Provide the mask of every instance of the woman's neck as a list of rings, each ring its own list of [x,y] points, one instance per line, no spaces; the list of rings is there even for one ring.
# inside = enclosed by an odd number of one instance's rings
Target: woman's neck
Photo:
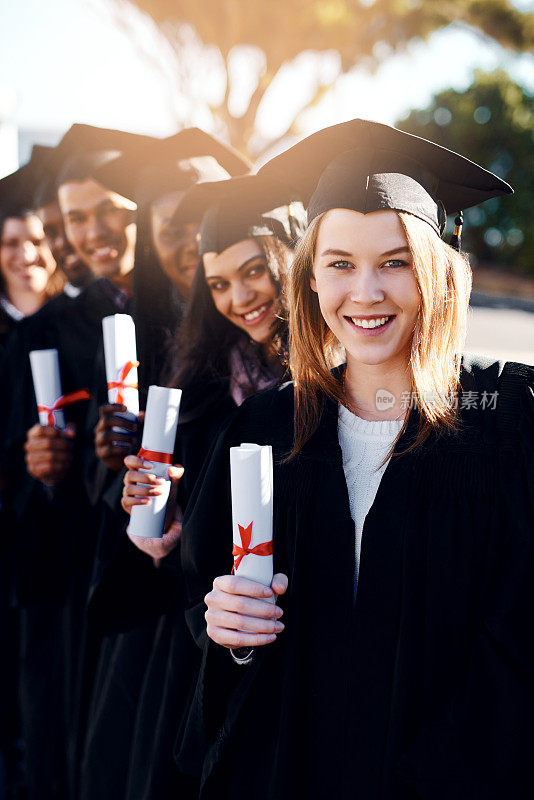
[[[352,411],[364,419],[371,420],[391,420],[402,419],[405,415],[410,404],[407,400],[410,395],[412,385],[408,360],[403,359],[385,364],[371,365],[358,363],[348,357],[344,381],[346,397]]]
[[[25,316],[29,316],[39,310],[46,300],[46,295],[44,292],[40,293],[36,293],[30,290],[26,291],[9,290],[5,292],[6,297],[13,306]]]

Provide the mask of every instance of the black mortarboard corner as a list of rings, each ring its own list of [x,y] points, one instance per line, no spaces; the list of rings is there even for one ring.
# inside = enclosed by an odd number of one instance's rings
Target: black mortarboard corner
[[[373,121],[356,119],[318,131],[271,160],[258,171],[260,176],[284,179],[300,190],[303,201],[307,205],[308,223],[323,212],[335,208],[344,208],[364,213],[386,209],[408,212],[425,221],[441,236],[444,230],[447,213],[455,213],[480,203],[494,196],[514,193],[512,188],[497,176],[464,157],[430,141]]]
[[[305,212],[297,192],[282,181],[257,175],[248,175],[224,181],[199,183],[187,192],[174,215],[173,222],[178,225],[185,222],[202,219],[200,234],[200,254],[211,252],[219,253],[238,242],[254,236],[273,235],[292,247],[305,228]]]
[[[133,143],[119,157],[105,163],[96,173],[96,179],[109,188],[136,202],[142,201],[149,202],[168,193],[186,190],[199,181],[214,181],[234,175],[243,175],[250,171],[251,163],[235,150],[199,128],[188,128],[164,139],[153,138],[147,141]]]
[[[33,145],[30,161],[17,170],[0,180],[0,213],[4,218],[8,216],[16,216],[24,212],[35,208],[35,192],[46,173],[46,166],[53,148],[41,145]]]
[[[115,159],[123,153],[150,141],[153,137],[118,130],[101,128],[77,123],[68,130],[51,156],[50,170],[54,172],[56,188],[67,181],[84,180],[88,178],[95,178],[96,173],[100,171],[104,164]]]

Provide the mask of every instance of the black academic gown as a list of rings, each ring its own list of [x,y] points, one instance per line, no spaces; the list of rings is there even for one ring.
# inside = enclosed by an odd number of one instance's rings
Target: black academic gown
[[[0,305],[0,360],[12,331],[18,326],[18,321],[11,317]]]
[[[90,598],[94,594],[109,566],[113,564],[107,581],[113,597],[101,616],[99,610],[90,614],[90,636],[93,642],[92,679],[86,681],[90,694],[81,755],[80,798],[124,796],[137,701],[144,677],[145,666],[149,659],[159,612],[152,609],[165,607],[167,601],[158,600],[166,584],[153,576],[151,561],[134,547],[126,537],[125,531],[129,518],[122,509],[121,504],[124,471],[117,474],[108,469],[95,455],[93,430],[98,420],[99,407],[108,402],[106,384],[103,346],[101,342],[96,356],[95,383],[86,429],[85,483],[91,502],[98,510],[98,519],[95,555],[91,579]],[[146,387],[141,378],[152,376],[150,382],[159,382],[155,376],[157,362],[161,373],[162,353],[150,353],[149,342],[144,342],[147,320],[143,318],[137,327],[139,351],[149,363],[140,365],[140,405],[145,406]],[[150,601],[146,606],[138,589],[145,582]],[[182,309],[174,306],[174,326],[179,327]],[[105,588],[100,594],[106,599],[109,591]],[[140,435],[133,452],[140,446]],[[161,330],[160,341],[166,341]]]
[[[130,760],[126,800],[174,800],[177,796],[183,800],[195,800],[198,796],[198,781],[177,770],[173,755],[176,735],[189,702],[200,661],[200,655],[188,630],[184,614],[185,601],[184,584],[180,560],[180,549],[178,548],[166,558],[163,567],[168,573],[166,579],[169,583],[174,575],[173,591],[168,608],[158,619],[156,631],[138,702]],[[180,490],[179,502],[184,511],[197,482],[202,475],[206,456],[210,451],[222,426],[235,410],[235,403],[229,395],[225,381],[220,387],[215,386],[207,393],[210,400],[203,412],[183,422],[178,428],[176,455],[177,463],[183,464],[186,470]]]
[[[3,475],[0,468],[0,528],[2,535],[0,542],[0,644],[3,655],[0,661],[0,705],[2,712],[0,719],[0,796],[12,790],[16,779],[15,773],[20,756],[17,750],[16,743],[20,736],[17,705],[17,658],[18,644],[17,615],[11,604],[10,593],[13,563],[14,520],[5,505],[5,495]],[[0,378],[4,377],[3,357],[8,341],[17,335],[18,323],[0,305]],[[0,415],[7,412],[0,398]]]
[[[217,444],[203,483],[190,501],[182,534],[182,557],[187,586],[190,626],[204,652],[195,698],[177,751],[180,767],[202,773],[201,798],[276,800],[362,797],[366,800],[528,800],[534,791],[533,547],[534,541],[534,368],[509,364],[500,378],[502,363],[465,358],[461,384],[466,391],[499,391],[498,410],[462,409],[462,434],[430,438],[420,451],[396,455],[415,438],[418,414],[412,409],[407,429],[389,462],[364,525],[356,601],[353,606],[355,537],[337,433],[337,405],[327,399],[318,429],[297,458],[284,463],[292,442],[293,390],[291,383],[246,402]],[[232,532],[229,496],[229,447],[245,441],[274,446],[274,570],[289,575],[288,593],[279,600],[286,628],[273,644],[256,649],[250,665],[235,665],[228,650],[209,641],[205,632],[203,599],[215,576],[231,572]]]
[[[21,617],[20,700],[23,734],[25,741],[30,797],[64,797],[72,794],[67,775],[67,755],[77,720],[80,655],[84,626],[88,577],[92,563],[94,544],[93,521],[83,486],[79,447],[77,443],[73,467],[63,484],[51,491],[26,473],[23,450],[26,431],[38,420],[28,356],[31,349],[58,348],[63,394],[90,386],[93,376],[95,352],[101,335],[101,318],[118,310],[106,281],[95,281],[76,299],[59,294],[36,314],[21,323],[21,335],[4,360],[12,389],[10,406],[4,419],[5,429],[3,457],[5,465],[7,502],[17,524],[15,583],[15,596]],[[84,430],[87,404],[86,400],[66,409],[67,420],[75,423],[80,431]]]
[[[102,631],[103,643],[93,692],[82,765],[81,800],[123,797],[133,800],[192,799],[198,797],[198,781],[179,773],[173,759],[174,740],[190,694],[199,661],[199,653],[186,626],[179,548],[169,555],[158,568],[126,538],[125,531],[129,518],[120,508],[123,475],[103,497],[107,516],[97,580],[93,590],[90,610],[93,629]],[[225,383],[205,386],[207,402],[192,415],[182,414],[178,429],[174,462],[186,465],[185,477],[180,481],[179,502],[183,509],[201,471],[206,454],[215,440],[222,423],[235,408]]]

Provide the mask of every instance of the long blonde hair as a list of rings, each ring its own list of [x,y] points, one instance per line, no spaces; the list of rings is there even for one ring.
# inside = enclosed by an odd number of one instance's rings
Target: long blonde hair
[[[472,282],[471,270],[466,257],[444,243],[427,223],[408,213],[397,212],[404,230],[412,258],[413,270],[421,296],[421,303],[412,341],[409,365],[412,389],[420,410],[420,426],[416,440],[407,451],[422,444],[433,430],[457,430],[458,416],[451,400],[458,390],[461,364],[461,351],[464,343],[468,306]],[[350,408],[342,380],[331,372],[341,345],[325,322],[320,309],[317,295],[310,287],[321,215],[313,220],[297,248],[288,283],[288,302],[290,327],[289,362],[295,388],[295,409],[294,444],[290,458],[299,453],[318,427],[326,395]],[[397,440],[405,429],[408,418],[407,414]]]

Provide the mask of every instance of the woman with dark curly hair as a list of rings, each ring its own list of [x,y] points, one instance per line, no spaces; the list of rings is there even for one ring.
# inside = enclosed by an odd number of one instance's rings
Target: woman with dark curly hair
[[[172,222],[179,227],[201,219],[199,250],[201,257],[177,341],[168,359],[166,383],[184,390],[174,459],[182,466],[168,470],[177,485],[177,503],[162,541],[133,537],[123,542],[122,550],[102,580],[93,599],[92,614],[108,625],[113,611],[121,618],[117,625],[140,625],[147,619],[160,614],[139,697],[128,771],[126,797],[138,798],[141,786],[146,797],[197,797],[198,783],[177,771],[172,754],[176,730],[198,667],[199,653],[187,630],[183,607],[183,585],[178,544],[183,513],[207,455],[222,426],[247,396],[280,383],[286,368],[287,324],[281,289],[292,257],[292,248],[302,222],[303,210],[299,204],[287,205],[294,198],[285,185],[250,176],[196,185],[186,193]],[[124,459],[129,469],[124,478],[123,508],[129,513],[134,505],[149,502],[159,490],[155,477],[138,471],[144,462],[134,455]]]

